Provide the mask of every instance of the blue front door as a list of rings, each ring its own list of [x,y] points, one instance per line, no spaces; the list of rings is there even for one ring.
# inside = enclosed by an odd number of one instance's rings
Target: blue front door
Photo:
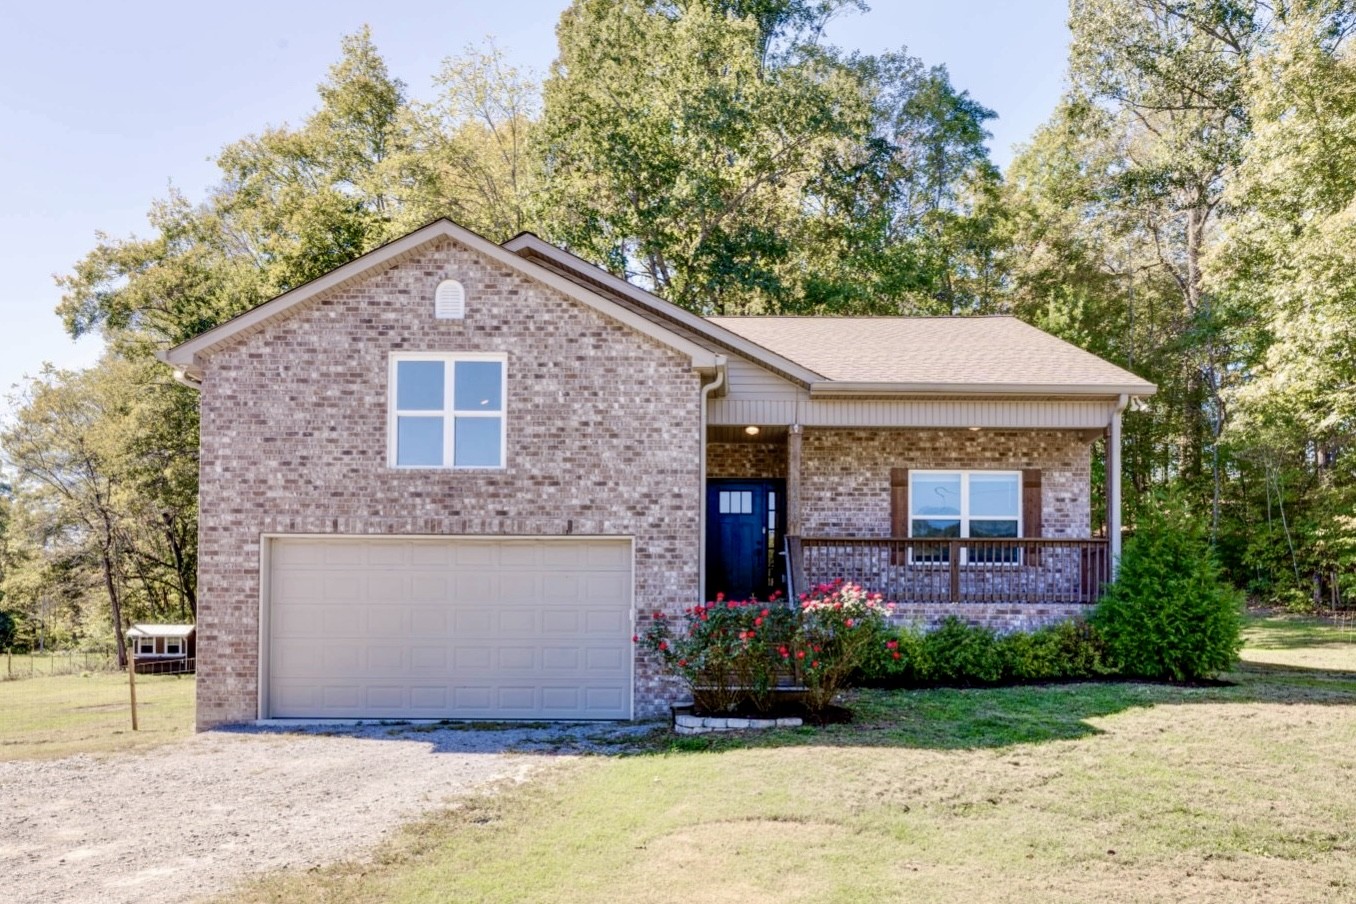
[[[783,543],[784,525],[784,481],[775,479],[748,480],[736,479],[710,479],[707,492],[707,599],[713,599],[718,592],[731,599],[768,598],[774,591],[784,589]]]

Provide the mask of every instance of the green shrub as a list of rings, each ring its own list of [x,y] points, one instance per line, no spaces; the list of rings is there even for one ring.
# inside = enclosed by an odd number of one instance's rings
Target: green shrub
[[[919,687],[939,685],[975,685],[1008,682],[1017,683],[1103,677],[1112,673],[1105,660],[1105,647],[1097,629],[1083,621],[1066,621],[1034,631],[998,636],[988,629],[971,626],[953,617],[933,632],[924,632],[915,626],[888,631],[886,642],[867,659],[855,683],[884,687]]]
[[[1101,677],[1112,673],[1105,661],[1105,646],[1097,629],[1083,621],[1071,620],[1058,623],[1030,632],[1015,633],[998,638],[1005,679],[1016,682],[1049,681]]]
[[[1003,678],[1003,661],[997,636],[991,629],[971,626],[955,616],[950,616],[936,629],[923,636],[924,655],[927,665],[926,678],[932,682],[948,684],[993,684]]]
[[[1143,510],[1133,538],[1127,543],[1116,578],[1094,614],[1093,622],[1105,640],[1109,663],[1126,676],[1184,681],[1208,677],[1233,667],[1241,644],[1241,594],[1223,581],[1202,525],[1180,503],[1162,501]]]

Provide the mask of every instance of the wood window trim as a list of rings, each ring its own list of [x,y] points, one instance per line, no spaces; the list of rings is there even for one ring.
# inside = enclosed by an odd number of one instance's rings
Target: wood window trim
[[[502,353],[452,352],[402,352],[390,352],[388,364],[387,407],[387,464],[389,468],[404,471],[502,471],[507,469],[508,455],[507,441],[508,405],[508,356]],[[436,413],[428,410],[399,410],[397,404],[399,363],[411,361],[436,361],[444,364],[444,399],[442,409]],[[500,408],[495,411],[463,411],[455,408],[455,365],[459,362],[494,362],[500,364]],[[402,465],[398,463],[398,429],[400,416],[441,417],[443,434],[443,463],[436,465]],[[455,465],[455,422],[458,417],[498,418],[500,423],[499,442],[500,457],[498,465]]]

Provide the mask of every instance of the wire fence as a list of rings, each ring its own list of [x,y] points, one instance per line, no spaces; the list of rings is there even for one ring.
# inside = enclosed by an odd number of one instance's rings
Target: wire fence
[[[17,652],[7,650],[0,654],[0,681],[16,680],[56,676],[119,671],[115,652],[112,648],[104,649],[36,652]]]

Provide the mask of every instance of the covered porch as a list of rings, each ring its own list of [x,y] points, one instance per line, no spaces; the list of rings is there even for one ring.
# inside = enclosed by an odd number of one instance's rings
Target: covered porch
[[[932,427],[928,428],[807,426],[803,424],[712,424],[707,427],[706,595],[766,597],[777,590],[796,596],[837,579],[855,582],[896,602],[899,619],[935,623],[949,614],[998,628],[1030,627],[1080,614],[1100,599],[1119,553],[1119,413],[1106,428]],[[1101,530],[1094,534],[1092,522],[1093,443],[1105,439],[1106,511]]]

